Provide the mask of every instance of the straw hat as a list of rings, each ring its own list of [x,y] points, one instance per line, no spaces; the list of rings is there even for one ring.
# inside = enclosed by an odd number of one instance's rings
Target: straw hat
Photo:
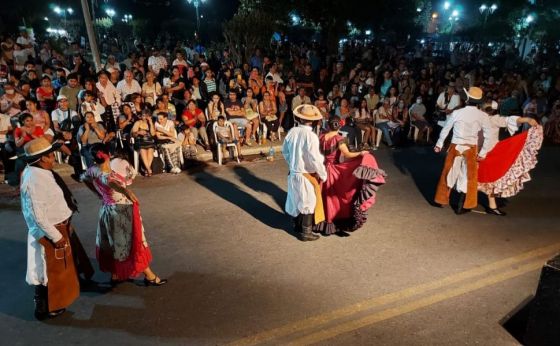
[[[44,137],[41,137],[34,139],[24,145],[24,154],[23,158],[28,162],[32,162],[36,161],[45,155],[60,148],[61,143],[56,143],[52,144]]]
[[[293,114],[297,117],[303,120],[313,121],[320,120],[323,118],[321,113],[317,107],[312,105],[303,104],[293,109]]]
[[[467,97],[467,101],[470,101],[476,103],[482,103],[483,99],[483,90],[477,87],[470,87],[468,90],[464,89],[464,93],[465,91]]]

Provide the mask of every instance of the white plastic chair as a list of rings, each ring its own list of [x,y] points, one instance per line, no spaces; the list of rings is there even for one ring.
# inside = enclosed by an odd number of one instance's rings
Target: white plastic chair
[[[408,135],[409,139],[412,136],[415,143],[417,142],[419,135],[421,131],[419,127],[413,124],[412,115],[411,117],[410,109],[409,112],[409,117],[410,129]],[[430,137],[430,134],[431,130],[429,127],[426,132],[426,141],[428,141]]]
[[[213,130],[214,138],[216,145],[217,149],[217,153],[218,165],[222,165],[223,154],[222,151],[222,144],[218,141],[217,132],[218,122],[214,122],[213,126]],[[226,143],[226,148],[232,147],[236,158],[238,163],[240,163],[239,154],[236,143]],[[226,121],[225,124],[230,130],[232,138],[235,138],[235,133],[233,127],[233,125],[228,121]]]

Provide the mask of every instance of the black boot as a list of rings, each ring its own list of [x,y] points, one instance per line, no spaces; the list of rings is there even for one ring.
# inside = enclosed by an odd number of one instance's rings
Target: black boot
[[[294,231],[298,236],[302,231],[302,214],[299,214],[297,217],[293,218],[294,227]]]
[[[47,296],[48,292],[46,287],[38,284],[35,288],[35,293],[34,297],[35,309],[34,315],[36,319],[40,321],[48,318],[48,305]]]
[[[48,289],[46,286],[38,285],[35,288],[35,294],[34,298],[35,306],[35,310],[34,314],[36,319],[40,321],[44,320],[48,318],[53,318],[58,316],[64,313],[66,309],[60,309],[55,311],[49,312],[48,305]]]
[[[312,231],[314,214],[305,214],[304,215],[300,215],[302,220],[301,225],[301,231],[298,235],[299,240],[304,241],[313,241],[319,239],[319,236],[315,234]]]
[[[463,208],[466,197],[466,194],[464,193],[459,193],[459,198],[457,207],[456,214],[459,215],[465,214],[471,211],[470,209],[465,209]]]

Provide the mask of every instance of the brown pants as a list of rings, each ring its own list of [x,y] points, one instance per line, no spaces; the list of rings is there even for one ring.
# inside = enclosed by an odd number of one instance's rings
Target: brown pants
[[[442,205],[449,205],[450,188],[447,185],[447,177],[452,167],[456,157],[462,155],[466,161],[467,167],[467,191],[464,206],[465,209],[470,209],[474,208],[478,205],[477,196],[478,170],[477,155],[478,151],[476,146],[473,146],[462,154],[457,151],[455,144],[451,144],[448,152],[440,179],[438,183],[435,198],[435,202]]]

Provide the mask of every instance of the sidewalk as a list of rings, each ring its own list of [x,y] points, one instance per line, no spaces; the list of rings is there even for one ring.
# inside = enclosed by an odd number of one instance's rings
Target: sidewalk
[[[259,145],[255,144],[251,147],[247,146],[242,146],[241,153],[245,158],[256,155],[267,156],[271,146],[271,142],[267,142],[267,144]],[[199,146],[197,160],[201,162],[204,162],[213,167],[219,167],[217,162],[213,161],[213,153],[204,151],[204,149]],[[68,177],[67,181],[72,181],[69,177],[73,172],[73,168],[67,164],[64,163],[55,165],[53,170],[60,174],[63,177]],[[10,196],[14,193],[15,189],[6,184],[0,184],[0,197],[5,197],[14,198],[18,196]],[[276,157],[281,154],[282,142],[272,143],[272,148],[274,148]],[[4,174],[0,172],[0,181],[4,182]],[[253,162],[256,160],[245,160],[248,162]],[[240,163],[243,164],[244,160]]]

